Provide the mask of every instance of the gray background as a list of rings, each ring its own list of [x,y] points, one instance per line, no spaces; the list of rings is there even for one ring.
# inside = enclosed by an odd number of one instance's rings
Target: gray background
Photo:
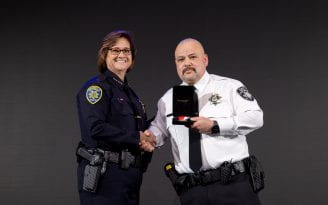
[[[173,55],[176,44],[185,37],[194,37],[202,42],[209,56],[209,72],[241,80],[255,96],[264,111],[264,127],[248,136],[250,151],[258,156],[264,165],[267,177],[266,189],[259,194],[263,204],[328,204],[326,193],[328,158],[326,149],[328,140],[324,128],[327,124],[327,50],[328,46],[327,5],[318,1],[306,1],[260,2],[248,1],[185,2],[181,1],[160,3],[150,3],[98,0],[100,1],[41,3],[10,1],[2,1],[0,8],[0,148],[0,204],[77,204],[75,148],[80,135],[75,102],[75,95],[82,84],[97,73],[95,66],[96,53],[101,40],[107,33],[115,29],[127,29],[134,32],[138,49],[136,68],[128,75],[129,81],[147,106],[149,117],[155,114],[157,101],[166,90],[179,82],[176,74]],[[163,164],[171,159],[170,147],[168,142],[164,147],[156,151],[148,172],[144,176],[141,194],[141,204],[178,204],[178,199],[163,171]]]

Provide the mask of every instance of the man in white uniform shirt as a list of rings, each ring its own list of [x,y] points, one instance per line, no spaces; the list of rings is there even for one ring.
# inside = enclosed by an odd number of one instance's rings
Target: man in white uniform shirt
[[[175,52],[175,61],[178,75],[183,82],[181,85],[193,85],[198,96],[199,110],[199,117],[192,117],[193,124],[190,127],[198,132],[200,137],[201,163],[200,169],[194,170],[190,167],[189,152],[189,128],[183,125],[178,125],[172,124],[172,93],[172,89],[168,90],[158,102],[158,111],[155,119],[152,123],[147,134],[151,137],[156,137],[156,147],[162,146],[166,138],[171,138],[172,149],[174,160],[174,167],[180,176],[196,176],[207,171],[222,169],[209,178],[206,183],[198,182],[197,177],[191,179],[179,194],[181,203],[190,205],[195,204],[260,204],[257,194],[252,189],[250,178],[245,165],[245,161],[249,156],[248,146],[245,135],[263,126],[263,113],[257,102],[240,81],[229,78],[211,74],[206,71],[208,64],[208,57],[203,47],[200,42],[194,39],[188,38],[180,42],[177,46]],[[225,172],[222,168],[223,166],[229,170],[224,177]],[[145,144],[142,146],[150,146]]]

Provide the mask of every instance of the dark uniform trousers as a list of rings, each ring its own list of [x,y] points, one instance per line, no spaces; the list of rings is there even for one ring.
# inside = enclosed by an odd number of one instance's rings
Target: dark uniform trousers
[[[87,163],[84,159],[79,165],[77,172],[78,176],[80,203],[82,205],[139,205],[139,192],[142,180],[142,172],[139,168],[135,168],[123,169],[119,168],[117,164],[111,164],[107,165],[107,169],[104,175],[102,175],[97,188],[97,194],[85,191],[82,189],[84,168]]]
[[[222,183],[218,182],[204,186],[200,185],[201,186],[196,186],[181,194],[180,199],[182,205],[259,205],[261,204],[257,194],[253,192],[250,182],[249,175],[245,173],[241,173],[232,177],[228,184],[224,185]]]

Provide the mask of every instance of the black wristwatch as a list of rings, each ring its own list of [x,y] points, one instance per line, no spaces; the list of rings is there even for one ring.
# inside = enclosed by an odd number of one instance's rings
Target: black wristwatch
[[[213,123],[213,127],[211,129],[211,133],[214,134],[220,133],[220,129],[217,121],[214,120]]]

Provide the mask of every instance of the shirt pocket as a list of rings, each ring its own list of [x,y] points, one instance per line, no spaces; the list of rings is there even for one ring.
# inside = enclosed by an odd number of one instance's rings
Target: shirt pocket
[[[122,115],[129,115],[133,116],[134,114],[133,109],[127,99],[123,97],[117,97],[113,99],[114,101],[112,104],[114,109],[113,110],[113,114]]]
[[[232,108],[230,103],[225,100],[221,100],[219,103],[215,104],[208,102],[200,112],[200,116],[211,117],[215,118],[226,117],[231,117],[233,114],[233,108]]]

